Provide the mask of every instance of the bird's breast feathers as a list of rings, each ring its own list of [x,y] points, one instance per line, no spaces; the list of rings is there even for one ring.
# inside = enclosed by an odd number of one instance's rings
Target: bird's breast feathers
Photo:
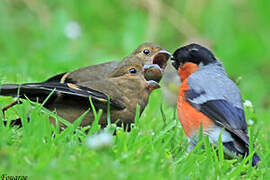
[[[228,142],[233,141],[231,134],[223,128],[217,125],[208,117],[203,113],[199,111],[190,104],[186,99],[185,95],[186,89],[188,89],[187,81],[184,81],[181,86],[179,93],[177,107],[178,111],[178,115],[186,135],[191,138],[194,137],[198,136],[199,130],[202,125],[204,135],[205,134],[209,136],[210,143],[214,143],[214,144],[218,143],[219,136],[221,135],[222,142]]]
[[[188,121],[195,122],[199,118],[194,115],[199,114],[201,119],[203,116],[207,117],[214,124],[223,128],[236,135],[245,141],[246,141],[246,137],[243,132],[247,132],[247,125],[245,120],[245,116],[242,105],[242,101],[240,93],[238,87],[229,79],[221,66],[212,66],[209,70],[207,67],[200,69],[188,77],[182,96],[184,96],[186,100],[187,104],[193,108],[193,115],[184,121]],[[181,111],[185,111],[182,106]],[[237,132],[241,129],[241,133]]]
[[[194,135],[200,128],[201,124],[203,127],[204,128],[209,128],[213,126],[214,124],[208,117],[196,109],[186,100],[185,93],[187,89],[189,89],[187,81],[186,80],[182,82],[182,83],[179,91],[177,103],[177,110],[179,118],[180,121],[182,125],[186,135],[190,137]]]

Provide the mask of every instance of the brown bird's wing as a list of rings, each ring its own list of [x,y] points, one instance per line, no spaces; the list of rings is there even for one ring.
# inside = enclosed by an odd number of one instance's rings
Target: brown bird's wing
[[[62,94],[75,96],[87,98],[91,97],[94,101],[98,101],[104,103],[108,103],[108,96],[111,94],[104,93],[105,88],[104,87],[104,83],[101,83],[102,88],[99,88],[100,82],[98,81],[102,80],[103,81],[107,74],[111,73],[111,71],[117,67],[120,61],[112,61],[105,63],[84,67],[71,72],[62,73],[54,76],[50,78],[42,83],[33,83],[32,86],[36,85],[37,93],[41,92],[47,94],[55,88],[54,92],[62,93]],[[117,100],[110,99],[110,104],[112,108],[120,109],[124,109],[126,107],[122,103]]]
[[[72,98],[76,97],[86,98],[84,99],[88,100],[90,96],[93,100],[102,103],[108,103],[108,94],[103,93],[102,88],[100,91],[93,88],[88,88],[77,84],[87,81],[91,83],[92,81],[92,87],[96,87],[94,81],[103,80],[106,75],[119,64],[116,60],[111,62],[105,63],[86,67],[78,69],[74,71],[60,74],[54,76],[43,82],[39,83],[29,83],[20,85],[14,84],[5,84],[1,86],[0,91],[0,95],[7,96],[12,96],[14,97],[18,95],[23,98],[26,96],[31,100],[35,100],[38,98],[41,103],[51,93],[50,101],[60,95],[66,95]],[[124,109],[125,107],[122,103],[117,100],[110,99],[111,108],[120,109]],[[54,92],[51,94],[53,90]]]
[[[50,82],[69,83],[74,83],[76,84],[81,82],[92,81],[103,80],[106,75],[112,72],[112,70],[116,68],[118,66],[119,62],[120,61],[113,61],[105,63],[96,65],[94,65],[81,68],[80,68],[71,72],[62,73],[52,77],[45,81],[46,82]]]

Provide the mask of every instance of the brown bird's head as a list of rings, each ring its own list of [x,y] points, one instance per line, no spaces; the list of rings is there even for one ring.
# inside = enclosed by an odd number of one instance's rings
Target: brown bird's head
[[[160,87],[158,83],[162,76],[162,69],[156,64],[149,64],[143,65],[141,62],[141,58],[136,57],[138,56],[133,56],[127,61],[120,61],[118,66],[112,72],[109,76],[109,78],[115,82],[116,82],[119,87],[126,88],[132,90],[136,89],[137,88],[150,90],[149,92]]]
[[[162,72],[163,72],[167,65],[167,62],[171,55],[168,51],[158,45],[151,43],[143,43],[132,52],[132,54],[125,58],[124,61],[128,60],[129,61],[135,60],[134,59],[130,57],[137,57],[138,59],[134,58],[137,62],[139,58],[139,60],[143,65],[151,64],[155,64],[159,66]],[[156,80],[159,82],[162,76],[161,74],[159,81],[156,77]],[[153,71],[153,70],[154,69],[150,70]]]
[[[151,64],[143,65],[142,59],[136,56],[131,56],[128,60],[120,61],[119,62],[116,67],[114,67],[104,81],[106,81],[106,89],[102,86],[104,93],[109,95],[112,100],[116,100],[122,104],[125,108],[118,113],[118,118],[122,120],[126,123],[133,123],[136,112],[137,106],[141,107],[140,108],[140,115],[148,103],[149,96],[154,89],[161,88],[155,78],[156,77],[162,77],[162,71],[160,67],[156,64]]]

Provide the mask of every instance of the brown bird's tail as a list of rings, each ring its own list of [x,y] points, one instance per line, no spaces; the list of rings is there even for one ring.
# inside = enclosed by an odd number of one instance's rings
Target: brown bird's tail
[[[19,85],[17,84],[4,84],[0,86],[0,96],[10,96],[15,97],[26,98],[26,97],[32,101],[37,101],[41,103],[46,99],[46,104],[51,102],[60,95],[63,96],[68,96],[68,99],[73,99],[76,101],[89,102],[89,98],[91,97],[94,103],[97,102],[107,104],[108,99],[107,95],[103,93],[90,88],[80,86],[75,84],[69,83],[47,82],[42,82],[40,83],[28,83]],[[116,99],[111,99],[110,102],[111,108],[119,109],[121,110],[126,107]]]
[[[9,96],[16,97],[18,94],[19,85],[17,84],[2,84],[4,85],[0,85],[0,95],[3,96]]]
[[[39,100],[39,102],[41,102],[46,99],[46,98],[50,93],[53,89],[53,88],[50,90],[41,89],[41,84],[39,83],[30,83],[28,84],[6,84],[0,85],[0,96],[7,96],[23,98],[27,97],[28,98],[33,101]]]

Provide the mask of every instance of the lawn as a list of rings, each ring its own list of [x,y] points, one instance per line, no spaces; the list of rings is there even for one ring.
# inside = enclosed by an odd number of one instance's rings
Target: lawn
[[[180,46],[188,42],[194,41],[206,44],[214,50],[216,56],[222,61],[230,77],[238,81],[244,100],[252,101],[253,107],[245,107],[251,140],[262,160],[258,168],[253,168],[246,163],[248,159],[225,160],[222,153],[217,154],[213,148],[208,145],[207,137],[199,142],[205,143],[205,150],[197,146],[190,154],[186,151],[188,143],[179,121],[174,114],[175,110],[167,105],[162,97],[161,89],[155,90],[151,95],[149,103],[142,116],[136,118],[136,122],[130,132],[124,132],[122,128],[116,128],[112,125],[106,128],[106,132],[101,133],[105,136],[106,142],[99,147],[93,145],[93,138],[101,138],[94,135],[100,130],[96,124],[90,127],[90,133],[84,133],[84,129],[78,130],[76,125],[79,121],[60,133],[58,128],[50,125],[48,118],[51,113],[47,111],[39,105],[28,101],[8,111],[7,115],[8,121],[21,116],[23,120],[23,127],[19,129],[15,127],[4,127],[0,115],[0,176],[26,176],[30,179],[270,179],[270,172],[270,81],[269,77],[270,71],[270,45],[269,41],[270,23],[269,2],[252,0],[248,2],[231,0],[225,1],[182,0],[130,1],[105,0],[95,1],[59,0],[55,1],[43,0],[15,1],[1,0],[0,8],[0,83],[21,83],[42,81],[55,74],[73,70],[80,67],[115,60],[120,60],[127,55],[142,42],[150,41],[159,44],[172,52]],[[4,107],[14,99],[7,97],[0,97],[0,107]],[[27,115],[31,116],[31,122],[27,122]],[[116,136],[110,136],[115,129]]]

